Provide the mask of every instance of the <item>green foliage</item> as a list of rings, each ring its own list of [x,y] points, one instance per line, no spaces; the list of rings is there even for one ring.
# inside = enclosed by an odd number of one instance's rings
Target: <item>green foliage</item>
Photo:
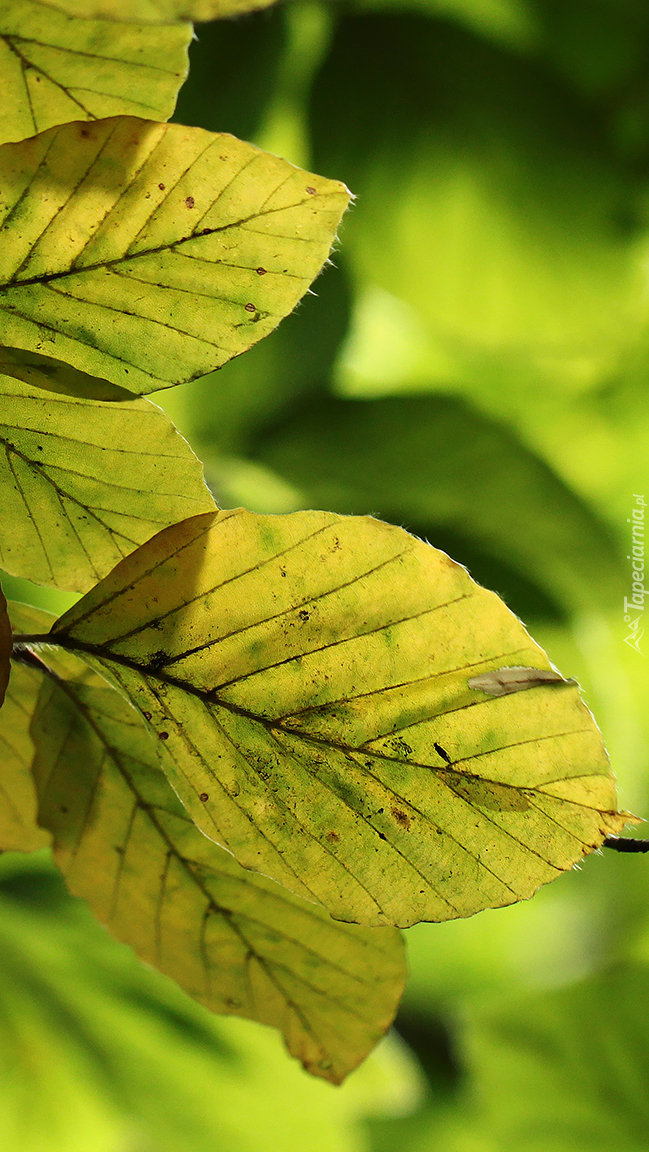
[[[647,1043],[643,1019],[637,1007],[645,1001],[649,987],[649,971],[644,964],[624,964],[564,989],[537,994],[475,1014],[466,1039],[468,1064],[471,1078],[469,1115],[478,1134],[485,1129],[496,1146],[540,1152],[552,1145],[559,1152],[575,1152],[623,1149],[635,1152],[645,1147],[647,1126]],[[449,1144],[453,1151],[463,1145],[459,1136]]]
[[[398,1087],[386,1106],[412,1115],[372,1122],[371,1152],[490,1152],[644,1146],[642,1008],[648,891],[641,863],[593,852],[633,818],[618,809],[604,743],[572,677],[581,681],[622,775],[624,806],[644,807],[648,756],[643,609],[620,611],[630,591],[631,521],[646,501],[646,297],[649,21],[634,0],[359,0],[350,8],[306,0],[197,30],[190,75],[171,123],[193,21],[244,12],[247,0],[8,0],[0,9],[0,494],[0,555],[12,604],[14,645],[0,592],[0,848],[29,854],[0,861],[1,1038],[7,1069],[1,1137],[18,1152],[258,1148],[323,1152],[361,1152],[353,1083],[336,1094],[278,1056],[269,1023],[310,1073],[338,1084],[373,1048],[393,1017],[404,982],[403,945],[394,926],[430,918],[409,932],[412,973],[398,1027],[422,1059],[430,1092],[417,1106],[416,1078],[390,1065]],[[142,969],[62,891],[39,850],[48,844],[68,887],[117,938],[160,972]],[[327,260],[348,196],[343,177],[360,197],[343,231],[344,253],[292,314]],[[201,454],[220,512],[174,419]],[[142,395],[163,388],[166,416]],[[441,547],[511,606],[479,586]],[[559,875],[532,903],[515,903]],[[529,620],[539,647],[512,613]],[[573,983],[539,995],[535,985]]]
[[[11,853],[0,860],[0,955],[3,963],[0,990],[0,1051],[5,1071],[0,1089],[0,1136],[5,1147],[28,1152],[87,1152],[89,1144],[100,1152],[193,1152],[197,1149],[254,1152],[261,1147],[277,1152],[299,1147],[306,1127],[313,1125],[311,1144],[315,1152],[366,1152],[359,1120],[366,1114],[396,1111],[417,1094],[417,1075],[396,1046],[385,1045],[339,1090],[305,1075],[299,1066],[283,1057],[275,1034],[243,1020],[215,1016],[191,1001],[172,984],[138,962],[130,950],[110,939],[79,900],[66,896],[63,884],[42,852],[23,859]]]

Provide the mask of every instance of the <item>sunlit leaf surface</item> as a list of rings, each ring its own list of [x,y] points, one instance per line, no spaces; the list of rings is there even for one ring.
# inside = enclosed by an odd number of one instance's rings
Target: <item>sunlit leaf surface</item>
[[[547,658],[497,596],[479,587],[445,554],[383,522],[317,512],[265,517],[239,510],[197,517],[164,531],[132,555],[56,623],[53,633],[59,643],[85,653],[114,676],[150,718],[165,754],[165,770],[199,827],[243,862],[320,901],[338,918],[373,923],[450,919],[527,897],[623,826],[601,737],[575,686],[550,685],[498,698],[468,688],[468,678],[508,665],[549,668]]]
[[[166,415],[147,399],[131,399],[124,402],[93,401],[38,387],[0,374],[0,484],[3,495],[3,531],[0,540],[0,565],[12,574],[73,591],[86,591],[124,556],[164,526],[215,506],[202,477],[202,465]],[[31,379],[38,378],[37,369],[30,370]]]
[[[292,310],[326,260],[349,195],[343,184],[307,174],[282,160],[224,134],[121,117],[89,123],[72,123],[0,149],[0,176],[3,252],[0,262],[0,339],[4,345],[42,353],[139,394],[183,382],[215,369],[268,334]]]
[[[59,124],[81,119],[90,120],[121,114],[166,120],[174,110],[177,93],[187,73],[187,48],[192,35],[191,25],[185,22],[143,26],[111,20],[77,19],[65,13],[65,4],[49,5],[41,0],[2,0],[0,7],[0,143],[21,140]]]

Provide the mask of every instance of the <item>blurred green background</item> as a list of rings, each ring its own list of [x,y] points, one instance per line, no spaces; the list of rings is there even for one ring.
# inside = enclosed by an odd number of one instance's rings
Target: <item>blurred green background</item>
[[[638,495],[649,499],[649,17],[647,0],[360,0],[357,4],[295,0],[233,22],[199,26],[175,119],[240,136],[349,185],[358,199],[346,217],[331,265],[276,333],[216,374],[157,397],[205,461],[207,478],[220,504],[278,513],[311,506],[384,517],[441,546],[503,597],[566,676],[577,676],[608,744],[623,807],[649,814],[649,635],[623,607],[631,593],[630,518]],[[311,1081],[291,1063],[272,1033],[244,1022],[211,1018],[96,927],[82,905],[66,896],[46,858],[0,860],[0,1146],[20,1152],[501,1152],[646,1152],[649,1140],[649,859],[606,852],[595,854],[526,903],[444,925],[420,925],[407,933],[412,974],[394,1035],[342,1090]],[[71,599],[8,579],[6,593],[59,611]]]

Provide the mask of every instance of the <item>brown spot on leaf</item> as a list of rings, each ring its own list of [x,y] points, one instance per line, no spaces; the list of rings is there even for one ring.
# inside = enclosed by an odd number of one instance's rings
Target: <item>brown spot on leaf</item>
[[[266,269],[262,267],[258,267],[256,270],[257,274],[261,276],[266,274]]]
[[[306,187],[306,191],[309,195],[313,195],[317,194],[317,189],[311,186],[307,186],[309,187]]]
[[[185,201],[186,207],[190,209],[194,208],[195,204],[194,197],[190,195],[186,197]]]
[[[164,741],[168,739],[169,735],[169,733],[165,731],[163,731],[159,733],[159,738]]]
[[[326,833],[326,838],[328,842],[334,843],[338,843],[340,840],[340,835],[335,830],[331,830]]]
[[[256,310],[255,306],[254,304],[249,302],[245,306],[245,310],[249,312],[255,312]]]
[[[200,801],[204,803],[208,801],[209,797],[209,796],[206,792],[202,792],[199,796]]]
[[[143,716],[147,721],[151,721],[152,717],[152,716],[151,712],[143,711]]]
[[[159,186],[159,190],[164,191],[165,189],[165,184],[163,183],[159,183],[158,188]]]
[[[392,814],[398,825],[408,831],[410,830],[412,819],[406,812],[394,806],[391,809]]]

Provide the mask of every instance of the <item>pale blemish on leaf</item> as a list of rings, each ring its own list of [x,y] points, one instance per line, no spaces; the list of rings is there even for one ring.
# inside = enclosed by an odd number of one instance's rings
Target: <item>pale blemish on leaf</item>
[[[559,673],[551,669],[515,666],[517,667],[505,667],[490,671],[471,678],[467,682],[469,688],[475,691],[481,691],[492,696],[501,696],[543,686],[569,685],[574,686],[577,682],[573,678],[566,679]]]

